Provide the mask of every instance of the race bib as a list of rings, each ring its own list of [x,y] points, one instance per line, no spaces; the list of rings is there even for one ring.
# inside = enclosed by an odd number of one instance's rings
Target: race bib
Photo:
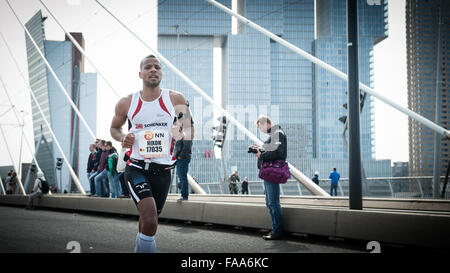
[[[170,141],[169,136],[169,132],[162,130],[149,130],[143,131],[139,134],[139,151],[141,155],[145,158],[153,158],[164,157],[169,154],[169,145]]]

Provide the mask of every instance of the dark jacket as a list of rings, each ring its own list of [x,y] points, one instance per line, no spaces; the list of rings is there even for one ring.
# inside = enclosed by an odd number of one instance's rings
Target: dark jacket
[[[181,139],[183,140],[176,141],[174,151],[174,156],[177,160],[179,156],[182,159],[187,159],[192,157],[192,140],[187,140]]]
[[[278,160],[286,160],[287,156],[287,140],[286,136],[284,132],[279,125],[274,125],[268,130],[269,138],[264,142],[263,147],[262,145],[263,150],[259,159],[258,160],[258,169],[260,169],[263,162],[268,162]]]
[[[88,173],[92,172],[93,168],[94,170],[94,165],[96,158],[96,152],[92,152],[94,153],[90,153],[88,160],[87,167],[87,171]]]
[[[319,180],[318,175],[314,175],[311,179],[312,181],[318,185],[319,185]]]
[[[229,180],[228,178],[229,183],[236,184],[238,180],[240,183],[240,177],[238,175],[232,174],[229,178]]]
[[[93,165],[94,166],[92,171],[96,171],[98,170],[98,166],[100,161],[103,150],[102,149],[98,149],[96,153],[96,154]]]
[[[242,183],[242,190],[248,190],[248,180],[244,179]]]
[[[108,163],[108,156],[109,152],[106,150],[104,151],[102,151],[102,152],[98,166],[98,169],[97,169],[99,173],[103,171]]]

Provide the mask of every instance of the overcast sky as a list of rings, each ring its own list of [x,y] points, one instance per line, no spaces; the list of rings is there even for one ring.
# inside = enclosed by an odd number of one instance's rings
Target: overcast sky
[[[92,0],[43,0],[68,31],[75,32],[82,32],[85,40],[85,50],[93,62],[121,96],[137,91],[141,88],[141,82],[138,77],[138,65],[143,56],[148,55],[148,50]],[[375,90],[380,93],[406,107],[407,103],[405,23],[405,0],[390,0],[389,5],[389,37],[375,47],[374,58]],[[390,159],[394,161],[408,161],[408,133],[406,116],[375,99],[375,142],[377,159]],[[156,0],[147,1],[137,0],[128,1],[110,0],[101,1],[151,46],[156,48],[156,32],[151,30],[156,28]],[[25,123],[24,132],[31,145],[33,141],[30,97],[27,88],[13,62],[3,41],[0,38],[0,73],[16,108],[25,112],[24,119]],[[4,0],[0,2],[0,31],[6,39],[27,79],[28,75],[26,58],[25,33]],[[3,87],[0,86],[0,121],[15,163],[19,162],[20,140],[21,130],[12,111]],[[109,128],[115,105],[118,99],[112,92],[103,80],[99,76],[98,85],[98,96],[97,135],[101,138],[110,139]],[[47,12],[37,0],[10,0],[11,4],[24,24],[41,8],[45,17]],[[50,16],[45,23],[46,40],[64,40],[64,33]],[[3,138],[0,134],[0,166],[12,164]],[[31,162],[32,157],[24,141],[23,146],[22,162]],[[96,72],[89,64],[85,60],[85,72]]]

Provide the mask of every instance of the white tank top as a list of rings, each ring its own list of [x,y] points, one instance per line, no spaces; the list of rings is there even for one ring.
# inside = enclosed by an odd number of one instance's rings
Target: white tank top
[[[175,115],[175,110],[170,99],[170,91],[167,89],[161,89],[161,95],[156,99],[149,102],[142,99],[139,91],[133,94],[131,104],[127,115],[132,125],[129,132],[135,134],[135,140],[132,146],[130,157],[139,160],[143,160],[147,159],[155,163],[167,165],[172,165],[177,160],[173,157],[174,141],[171,130]],[[127,165],[135,165],[128,160]]]

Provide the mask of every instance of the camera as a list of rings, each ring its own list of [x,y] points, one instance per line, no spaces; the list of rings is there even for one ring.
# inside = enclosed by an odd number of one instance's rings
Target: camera
[[[258,151],[258,149],[261,153],[263,150],[262,148],[256,149],[252,147],[254,146],[249,146],[248,149],[248,153],[252,153],[256,154]]]

